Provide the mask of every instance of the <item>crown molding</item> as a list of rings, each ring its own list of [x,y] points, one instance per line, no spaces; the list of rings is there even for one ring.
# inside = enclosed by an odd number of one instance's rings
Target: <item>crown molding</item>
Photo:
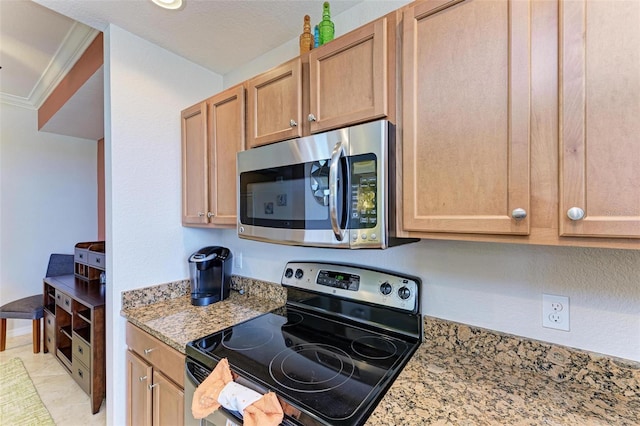
[[[5,93],[0,93],[0,102],[29,109],[38,109],[44,102],[71,69],[94,39],[98,35],[99,31],[78,22],[75,22],[65,37],[61,44],[27,98],[15,96]]]
[[[34,105],[30,101],[28,98],[16,96],[2,92],[0,92],[0,103],[19,107],[29,109],[36,109]]]

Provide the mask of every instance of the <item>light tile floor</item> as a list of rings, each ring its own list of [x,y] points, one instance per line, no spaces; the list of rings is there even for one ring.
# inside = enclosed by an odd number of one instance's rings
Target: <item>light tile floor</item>
[[[0,362],[17,357],[21,358],[43,402],[50,413],[57,426],[102,426],[106,424],[106,402],[103,402],[99,412],[92,416],[89,395],[85,394],[52,353],[33,353],[31,334],[7,338],[5,351],[0,352]]]

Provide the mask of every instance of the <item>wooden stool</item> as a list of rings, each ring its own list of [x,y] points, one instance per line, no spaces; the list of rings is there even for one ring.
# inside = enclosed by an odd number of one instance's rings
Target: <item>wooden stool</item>
[[[41,327],[40,320],[43,316],[43,295],[34,295],[17,300],[6,304],[0,307],[0,352],[5,351],[6,341],[6,319],[31,319],[33,322],[33,353],[40,353]]]

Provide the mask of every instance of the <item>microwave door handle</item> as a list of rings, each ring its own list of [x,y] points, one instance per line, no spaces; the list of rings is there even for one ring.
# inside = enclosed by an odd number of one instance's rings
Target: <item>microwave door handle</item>
[[[343,241],[343,236],[338,219],[338,213],[337,209],[338,201],[338,188],[339,160],[344,154],[344,149],[341,142],[338,142],[334,147],[331,157],[329,172],[329,211],[331,224],[334,235],[338,241]]]

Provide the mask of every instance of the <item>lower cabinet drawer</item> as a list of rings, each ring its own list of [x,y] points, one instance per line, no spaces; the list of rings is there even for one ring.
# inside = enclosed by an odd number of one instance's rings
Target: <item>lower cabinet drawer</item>
[[[75,247],[74,254],[74,262],[86,264],[88,263],[88,249],[76,248]]]
[[[74,357],[72,365],[72,376],[75,380],[80,386],[85,393],[90,394],[91,382],[91,378],[90,373],[87,367],[82,364],[78,359]]]
[[[136,353],[144,360],[160,370],[169,378],[184,389],[184,375],[185,355],[181,353],[127,321],[126,328],[126,342],[130,349]]]
[[[71,297],[64,293],[56,289],[55,295],[56,297],[56,305],[60,307],[67,312],[71,314],[72,312]]]
[[[46,339],[44,343],[45,346],[48,352],[53,353],[55,353],[56,349],[56,343],[55,332],[51,332],[47,331],[46,334]]]
[[[86,366],[91,366],[91,348],[89,345],[74,334],[74,337],[72,341],[72,351],[73,357],[80,361]]]
[[[55,339],[55,315],[54,315],[46,310],[44,312],[44,326],[46,331],[46,335],[48,336],[52,335]]]
[[[96,252],[89,251],[88,254],[88,264],[91,266],[104,270],[105,268],[105,254]]]

